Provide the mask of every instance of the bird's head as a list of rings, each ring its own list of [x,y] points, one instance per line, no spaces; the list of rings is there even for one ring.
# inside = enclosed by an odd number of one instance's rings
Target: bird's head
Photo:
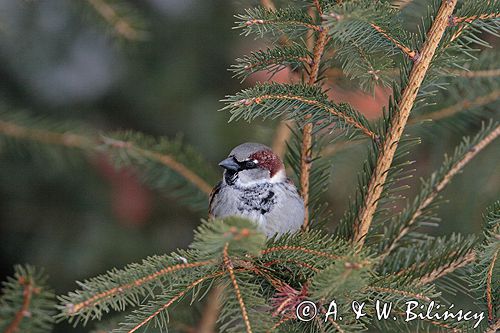
[[[286,177],[284,165],[280,158],[267,146],[257,143],[243,143],[232,150],[227,158],[218,164],[224,168],[224,180],[228,185],[251,186],[255,184],[268,182],[275,183],[285,181]]]

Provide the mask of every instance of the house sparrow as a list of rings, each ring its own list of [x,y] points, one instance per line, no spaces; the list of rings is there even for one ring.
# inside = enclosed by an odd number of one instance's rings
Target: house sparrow
[[[304,215],[304,203],[292,181],[287,178],[283,162],[269,147],[256,143],[243,143],[232,150],[227,158],[218,164],[224,168],[223,178],[213,190],[210,196],[209,213],[210,217],[220,218],[228,216],[242,216],[255,222],[259,230],[263,232],[267,237],[280,236],[285,233],[298,231],[303,223]]]

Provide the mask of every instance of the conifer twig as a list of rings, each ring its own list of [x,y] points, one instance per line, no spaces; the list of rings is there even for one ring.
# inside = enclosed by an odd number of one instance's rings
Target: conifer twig
[[[113,296],[122,293],[127,290],[135,287],[139,287],[146,283],[156,279],[167,274],[184,269],[199,267],[213,264],[216,260],[209,260],[205,261],[179,264],[167,267],[154,273],[138,279],[130,283],[118,286],[97,294],[82,302],[75,304],[68,304],[67,313],[69,315],[75,315],[83,309],[95,305],[104,300],[108,299]]]
[[[493,68],[495,69],[480,70],[472,71],[462,70],[452,71],[452,73],[461,77],[470,78],[492,77],[495,77],[500,76],[500,68]]]
[[[361,131],[365,135],[373,140],[377,139],[377,134],[375,133],[360,122],[354,118],[336,110],[336,109],[318,101],[290,94],[268,94],[253,98],[248,98],[240,101],[246,105],[250,105],[253,103],[259,104],[266,100],[286,100],[297,101],[323,109],[329,113],[341,119],[346,123]],[[313,125],[309,123],[304,128],[309,125],[311,125],[311,130]]]
[[[104,143],[116,148],[123,148],[132,150],[145,157],[156,161],[168,167],[194,185],[202,192],[208,196],[211,192],[212,188],[209,184],[183,164],[179,162],[172,156],[151,151],[134,146],[131,142],[127,142],[108,138],[101,139],[91,138],[81,135],[74,134],[69,132],[59,133],[50,131],[25,127],[9,122],[0,120],[0,134],[19,139],[37,142],[52,145],[58,145],[73,148],[77,148],[86,151],[99,151],[99,147],[104,139]]]
[[[265,255],[269,253],[283,251],[296,251],[318,256],[327,257],[333,259],[337,259],[341,258],[340,256],[331,254],[330,253],[314,250],[299,246],[295,246],[286,245],[282,246],[271,247],[261,251],[260,253],[261,255]]]
[[[380,27],[373,23],[369,24],[378,32],[387,39],[405,54],[406,54],[410,59],[415,60],[418,55],[417,51],[412,50],[398,41],[390,35]]]
[[[286,316],[282,318],[267,331],[266,333],[270,333],[277,329],[278,328],[285,323],[291,320],[295,319],[295,316]]]
[[[106,22],[112,26],[116,33],[125,38],[129,40],[140,40],[144,38],[143,33],[137,30],[124,18],[117,14],[116,10],[104,0],[87,0],[89,3],[96,11]]]
[[[451,23],[455,25],[463,23],[471,23],[476,20],[486,20],[491,19],[500,18],[500,13],[484,13],[486,14],[481,14],[477,15],[460,17],[452,17],[451,22]]]
[[[486,294],[488,313],[488,320],[491,321],[493,320],[493,310],[492,289],[492,284],[493,272],[496,262],[499,250],[497,248],[497,251],[495,252],[491,262],[488,269],[486,280]]]
[[[437,120],[449,117],[465,109],[470,109],[483,106],[491,103],[497,101],[500,97],[500,88],[485,95],[476,97],[472,100],[465,99],[455,104],[450,106],[431,113],[422,114],[410,119],[409,123],[416,123],[428,119]]]
[[[303,129],[303,135],[301,149],[301,164],[300,171],[301,169],[300,182],[301,194],[304,201],[305,211],[303,226],[304,231],[308,229],[309,219],[309,187],[312,156],[312,139],[313,123],[307,123]],[[315,85],[318,75],[321,58],[323,54],[328,38],[328,29],[324,26],[319,32],[313,50],[313,60],[308,82],[309,85]],[[319,10],[321,11],[321,7],[318,2],[314,4],[319,6]]]
[[[433,186],[432,191],[429,192],[427,196],[420,201],[420,204],[409,219],[404,228],[401,229],[391,244],[381,255],[381,257],[385,257],[395,249],[399,241],[409,232],[411,227],[419,217],[423,214],[425,209],[432,203],[443,189],[451,182],[452,178],[462,170],[466,164],[470,162],[475,156],[494,140],[500,136],[500,124],[488,135],[471,148],[469,150],[460,160],[456,162],[450,170],[442,177],[441,181]]]
[[[245,323],[246,331],[248,333],[252,333],[252,330],[248,314],[241,293],[240,289],[235,277],[233,265],[230,260],[228,255],[228,251],[229,243],[226,243],[223,250],[223,259],[224,265],[229,273],[230,277],[241,311],[244,323]]]
[[[36,288],[33,287],[33,282],[28,280],[21,276],[18,280],[19,284],[23,286],[23,302],[21,308],[17,312],[14,317],[12,321],[7,327],[4,333],[15,333],[19,332],[19,326],[24,318],[29,317],[29,309],[31,304],[31,300],[34,292],[36,292]]]
[[[201,283],[207,280],[216,278],[225,274],[225,272],[221,271],[200,278],[190,284],[183,290],[170,299],[170,300],[153,313],[129,331],[128,333],[133,333],[153,319],[159,314],[167,309],[175,302],[182,297],[188,292],[195,287]]]
[[[410,73],[407,85],[404,89],[399,103],[398,108],[391,121],[390,128],[384,141],[369,183],[361,210],[356,218],[355,227],[354,243],[361,249],[363,245],[378,205],[384,186],[390,168],[400,139],[404,130],[419,89],[422,83],[438,45],[448,24],[448,19],[454,10],[457,0],[443,0],[431,27],[428,33],[419,58],[414,64]]]
[[[472,262],[476,259],[476,253],[472,250],[464,255],[456,259],[452,262],[436,268],[427,274],[419,278],[417,282],[417,286],[420,286],[428,284],[436,280],[441,277],[449,274],[462,267],[463,267]]]
[[[215,329],[220,310],[221,309],[220,298],[223,292],[223,287],[219,283],[215,288],[211,290],[204,308],[201,319],[198,326],[196,330],[197,333],[215,333]]]

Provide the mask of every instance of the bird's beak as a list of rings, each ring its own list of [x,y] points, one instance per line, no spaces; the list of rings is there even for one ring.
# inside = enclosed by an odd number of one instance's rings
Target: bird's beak
[[[220,162],[219,165],[220,166],[227,170],[233,171],[235,172],[240,170],[240,166],[237,162],[234,157],[230,157]]]

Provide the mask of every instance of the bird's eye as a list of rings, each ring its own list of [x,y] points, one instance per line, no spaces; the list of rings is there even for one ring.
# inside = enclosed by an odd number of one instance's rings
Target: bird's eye
[[[255,168],[257,164],[255,161],[246,161],[245,164],[245,168],[248,169]]]

